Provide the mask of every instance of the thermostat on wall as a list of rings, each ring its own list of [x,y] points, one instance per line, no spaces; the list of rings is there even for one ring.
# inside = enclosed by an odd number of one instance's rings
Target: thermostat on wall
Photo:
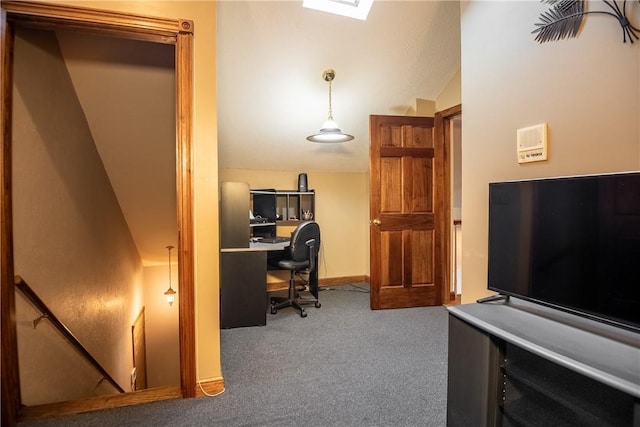
[[[547,160],[547,123],[537,125],[523,128],[517,130],[517,149],[518,163],[526,163]]]

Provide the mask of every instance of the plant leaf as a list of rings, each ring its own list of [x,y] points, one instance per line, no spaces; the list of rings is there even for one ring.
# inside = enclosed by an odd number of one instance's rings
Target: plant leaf
[[[585,13],[585,0],[542,0],[553,5],[548,11],[540,14],[540,22],[535,24],[537,28],[531,34],[537,33],[535,40],[541,43],[563,39],[576,37],[582,24]]]

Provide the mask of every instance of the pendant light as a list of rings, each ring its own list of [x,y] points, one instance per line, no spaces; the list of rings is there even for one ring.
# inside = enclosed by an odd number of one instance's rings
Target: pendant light
[[[332,69],[327,69],[322,73],[322,78],[329,83],[329,107],[328,118],[323,125],[319,132],[306,138],[308,140],[312,142],[329,143],[344,142],[349,141],[355,138],[351,135],[343,133],[336,122],[334,121],[332,113],[332,99],[331,82],[334,80],[336,72]]]
[[[173,246],[167,246],[168,251],[169,255],[169,288],[164,294],[170,306],[172,306],[173,302],[174,302],[175,298],[176,291],[173,290],[171,286],[171,251],[173,248]]]

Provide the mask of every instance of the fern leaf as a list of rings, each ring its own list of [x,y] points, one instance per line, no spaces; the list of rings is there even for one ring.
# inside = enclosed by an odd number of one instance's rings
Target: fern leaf
[[[537,28],[531,34],[537,33],[535,40],[541,43],[563,39],[576,37],[582,24],[585,13],[585,0],[543,0],[553,6],[550,9],[540,15],[540,22],[535,24]]]

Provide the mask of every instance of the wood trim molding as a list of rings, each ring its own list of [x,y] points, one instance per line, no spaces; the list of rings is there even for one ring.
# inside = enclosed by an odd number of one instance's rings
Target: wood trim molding
[[[453,106],[446,109],[438,112],[444,119],[451,119],[455,117],[460,115],[462,112],[462,106],[463,105],[460,104]]]
[[[2,147],[0,155],[0,167],[2,171],[0,175],[0,198],[1,202],[0,213],[1,220],[0,241],[0,263],[1,267],[0,280],[0,328],[1,350],[0,356],[1,382],[0,390],[1,396],[1,425],[15,425],[20,410],[21,400],[17,345],[17,334],[15,320],[15,299],[14,276],[12,205],[12,147],[12,131],[11,127],[12,119],[13,63],[13,31],[8,27],[6,11],[0,10],[0,26],[2,67],[0,71],[1,86],[0,91],[0,99],[1,116],[0,135]]]
[[[179,301],[180,361],[181,386],[176,397],[195,397],[196,391],[194,248],[193,207],[193,60],[193,22],[189,20],[169,19],[48,3],[20,1],[2,1],[0,5],[2,30],[2,68],[0,77],[2,86],[0,103],[2,107],[2,155],[0,164],[2,181],[1,205],[2,223],[1,235],[2,251],[1,257],[2,267],[0,297],[2,308],[2,359],[0,365],[2,373],[2,424],[14,425],[20,415],[20,386],[19,382],[16,333],[13,270],[11,183],[11,153],[12,82],[13,25],[19,25],[39,28],[71,30],[81,32],[97,33],[106,36],[165,43],[176,45],[176,135],[177,159],[176,170],[179,238],[179,289],[181,293]],[[22,414],[43,414],[42,410],[23,408]],[[101,408],[99,399],[91,410]],[[113,397],[102,401],[107,406]],[[152,399],[155,394],[150,393],[145,395]],[[121,399],[129,402],[128,394]]]
[[[194,24],[192,20],[187,20],[181,19],[177,21],[180,29],[180,33],[183,34],[188,34],[193,35],[194,29]]]
[[[443,181],[445,184],[442,189],[443,193],[441,198],[443,205],[439,207],[442,213],[438,226],[442,230],[445,238],[441,239],[441,247],[439,248],[442,258],[444,266],[442,273],[443,283],[441,291],[441,303],[445,304],[449,302],[450,298],[449,292],[451,288],[451,247],[450,242],[452,218],[451,209],[451,187],[450,183],[451,175],[451,165],[452,159],[450,142],[451,136],[449,123],[455,117],[459,116],[462,112],[462,107],[460,104],[435,113],[434,133],[435,137],[434,142],[442,154],[437,170],[442,174]]]
[[[211,379],[198,381],[197,384],[196,389],[194,389],[195,397],[202,397],[206,396],[210,397],[218,395],[225,391],[224,380],[221,378],[217,378],[215,379]]]
[[[433,210],[440,213],[437,217],[435,228],[440,235],[436,239],[436,245],[435,250],[440,261],[437,266],[436,276],[437,290],[437,303],[441,305],[448,301],[448,291],[450,287],[450,262],[449,249],[450,229],[449,225],[450,221],[450,174],[449,165],[450,161],[449,148],[445,135],[443,116],[437,111],[434,118],[434,147],[436,155],[434,159],[434,181],[440,185],[434,185],[434,191],[435,195],[434,199],[437,204]]]
[[[181,397],[181,391],[179,387],[175,386],[165,386],[122,394],[94,397],[70,401],[24,407],[21,416],[21,421],[50,417],[55,417],[76,414],[98,410],[122,407],[164,400],[176,399]]]
[[[179,325],[181,364],[181,386],[184,397],[194,397],[196,377],[195,319],[194,236],[193,209],[193,149],[192,145],[193,127],[193,33],[182,33],[177,36],[176,55],[177,144],[177,159],[178,163],[176,173],[178,205],[179,261],[179,290],[181,294],[179,300]]]
[[[120,34],[127,38],[139,39],[174,44],[178,33],[188,33],[193,34],[193,21],[153,17],[141,15],[65,5],[24,1],[2,1],[2,8],[7,12],[9,21],[16,18],[24,25],[55,28],[63,25],[68,29],[101,33],[108,35]]]

